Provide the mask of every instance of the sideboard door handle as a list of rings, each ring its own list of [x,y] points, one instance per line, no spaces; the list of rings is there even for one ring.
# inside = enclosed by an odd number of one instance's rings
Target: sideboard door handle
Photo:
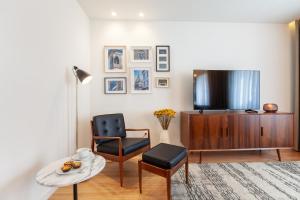
[[[261,136],[263,136],[263,127],[261,127]]]
[[[223,136],[223,128],[220,128],[220,137],[222,140]]]

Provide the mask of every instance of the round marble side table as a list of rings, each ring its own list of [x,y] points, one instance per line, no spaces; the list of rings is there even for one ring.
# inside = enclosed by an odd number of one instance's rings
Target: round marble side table
[[[49,164],[38,172],[36,176],[36,181],[41,185],[49,187],[62,187],[66,186],[73,185],[73,199],[76,200],[78,199],[77,188],[77,184],[81,182],[85,181],[93,177],[102,171],[105,166],[106,160],[101,156],[96,155],[94,159],[88,162],[82,161],[82,166],[83,170],[82,171],[78,173],[70,174],[58,175],[56,172],[57,168],[58,169],[62,166],[64,162],[71,160],[71,157],[67,157]]]

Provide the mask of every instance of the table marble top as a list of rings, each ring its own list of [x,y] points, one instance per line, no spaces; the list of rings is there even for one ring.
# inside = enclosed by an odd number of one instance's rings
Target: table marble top
[[[101,156],[96,155],[94,158],[88,161],[82,161],[81,171],[77,173],[60,175],[55,171],[64,165],[62,164],[67,161],[72,160],[72,157],[67,157],[53,162],[48,165],[40,170],[37,174],[36,177],[36,181],[40,184],[45,186],[54,187],[62,187],[79,183],[89,179],[101,172],[105,166],[106,162],[104,158]]]

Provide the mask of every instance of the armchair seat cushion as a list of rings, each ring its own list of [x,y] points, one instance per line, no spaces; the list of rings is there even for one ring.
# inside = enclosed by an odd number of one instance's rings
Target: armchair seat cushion
[[[164,143],[159,144],[143,154],[142,157],[143,162],[162,168],[166,169],[170,169],[177,165],[177,164],[187,156],[187,152],[186,148],[178,146],[168,144]]]
[[[121,138],[121,141],[123,146],[122,150],[122,154],[125,155],[129,154],[133,152],[150,144],[150,140],[147,138]],[[119,155],[119,150],[118,141],[120,140],[111,140],[113,141],[108,141],[97,146],[97,151],[99,152],[116,155]]]

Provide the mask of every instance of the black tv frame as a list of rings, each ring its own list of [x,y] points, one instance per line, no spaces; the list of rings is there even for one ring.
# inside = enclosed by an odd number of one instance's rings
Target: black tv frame
[[[197,111],[199,111],[199,113],[203,113],[205,110],[210,111],[240,111],[244,110],[247,112],[258,112],[255,110],[259,110],[260,108],[260,101],[261,93],[260,95],[261,88],[260,90],[261,85],[260,80],[261,79],[260,74],[260,70],[250,69],[244,69],[240,70],[230,69],[226,70],[226,69],[219,70],[213,69],[194,69],[193,72],[193,109]],[[206,109],[207,108],[202,109],[198,109],[200,108],[196,106],[194,102],[195,100],[196,91],[195,90],[195,78],[198,76],[194,76],[195,72],[196,71],[258,71],[259,73],[259,80],[258,87],[259,93],[258,91],[259,97],[258,107],[254,108],[240,109],[217,109],[219,108],[214,109],[210,108]]]

